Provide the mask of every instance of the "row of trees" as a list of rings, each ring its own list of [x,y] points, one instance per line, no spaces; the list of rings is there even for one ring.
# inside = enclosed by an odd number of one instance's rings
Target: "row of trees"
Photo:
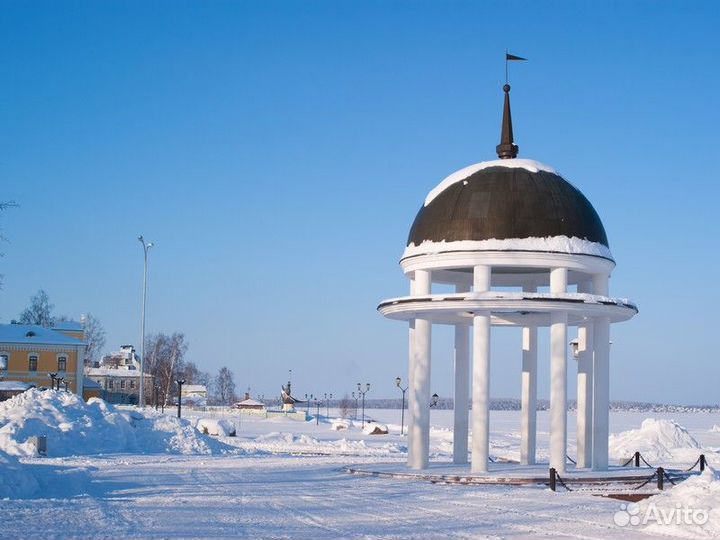
[[[216,375],[212,376],[207,372],[200,370],[195,363],[184,358],[188,348],[187,342],[183,333],[176,332],[172,334],[159,333],[148,336],[145,345],[145,371],[153,376],[155,385],[159,386],[159,399],[166,404],[173,401],[177,398],[178,389],[177,380],[184,379],[186,384],[197,384],[206,386],[208,390],[208,404],[223,405],[231,405],[237,401],[236,388],[233,372],[226,366],[221,367]],[[146,400],[150,402],[152,389],[147,389]]]
[[[209,404],[230,405],[237,401],[236,388],[232,371],[224,366],[213,376],[199,369],[196,364],[186,359],[188,344],[183,333],[177,332],[171,334],[159,333],[150,335],[146,338],[145,349],[145,372],[153,375],[154,385],[159,386],[159,397],[162,402],[169,403],[177,398],[177,380],[182,377],[188,384],[205,385],[209,390],[208,400]],[[55,306],[50,301],[49,296],[45,290],[40,289],[30,300],[28,307],[21,312],[17,320],[12,322],[36,325],[50,328],[61,322],[69,320],[67,316],[54,314]],[[92,366],[94,362],[101,360],[106,341],[105,329],[100,321],[91,314],[85,314],[81,320],[87,344],[86,365]],[[146,402],[152,402],[153,385],[146,385]]]

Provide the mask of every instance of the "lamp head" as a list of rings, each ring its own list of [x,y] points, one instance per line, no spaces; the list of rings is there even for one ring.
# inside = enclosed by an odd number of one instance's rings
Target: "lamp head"
[[[366,392],[370,390],[370,383],[366,383]]]
[[[400,387],[401,383],[401,379],[400,377],[396,377],[395,381],[396,385],[396,386]]]
[[[437,393],[434,393],[432,396],[432,400],[431,404],[432,406],[436,406],[439,400],[439,397]]]

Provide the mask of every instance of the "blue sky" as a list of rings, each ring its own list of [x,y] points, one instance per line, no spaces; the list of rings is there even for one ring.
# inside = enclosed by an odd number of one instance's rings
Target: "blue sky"
[[[638,302],[640,314],[634,321],[613,327],[612,398],[717,404],[718,248],[717,221],[720,78],[718,74],[720,9],[708,2],[4,2],[0,14],[0,198],[21,205],[1,216],[5,237],[0,316],[5,323],[18,314],[36,290],[45,287],[60,312],[75,316],[90,311],[105,323],[109,348],[138,342],[142,262],[138,233],[155,242],[149,277],[148,331],[185,331],[190,344],[189,358],[208,371],[227,364],[235,371],[239,389],[274,395],[292,367],[297,392],[344,394],[358,381],[371,381],[375,397],[394,396],[393,378],[407,373],[407,326],[382,319],[374,309],[381,298],[405,294],[409,287],[397,264],[412,220],[428,191],[450,172],[494,156],[501,114],[504,49],[531,59],[511,68],[513,113],[520,156],[551,164],[585,193],[603,219],[618,266],[611,280],[611,292]],[[499,397],[519,396],[520,333],[504,329],[494,334],[492,395]],[[441,327],[434,334],[432,390],[446,396],[452,393],[451,332]],[[540,360],[540,396],[547,397],[547,347]]]

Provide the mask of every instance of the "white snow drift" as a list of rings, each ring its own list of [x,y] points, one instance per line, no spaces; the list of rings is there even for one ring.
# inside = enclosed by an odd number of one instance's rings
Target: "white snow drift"
[[[629,458],[638,450],[649,462],[667,460],[694,460],[700,453],[700,445],[686,429],[672,420],[648,418],[642,422],[640,429],[628,430],[615,435],[611,433],[609,441],[609,453],[614,459],[623,460]]]
[[[32,456],[36,451],[29,441],[32,436],[47,436],[47,456],[61,456],[124,452],[199,454],[209,454],[229,447],[200,433],[187,421],[149,411],[141,413],[119,411],[102,400],[93,397],[86,403],[75,394],[61,391],[31,389],[0,404],[0,450],[14,456]]]

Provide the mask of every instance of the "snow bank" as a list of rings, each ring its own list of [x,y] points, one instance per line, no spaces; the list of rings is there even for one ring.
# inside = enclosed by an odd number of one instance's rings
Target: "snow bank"
[[[351,423],[348,419],[336,418],[331,423],[331,430],[336,431],[347,430],[351,427]]]
[[[0,449],[14,456],[27,456],[35,454],[35,449],[29,442],[30,437],[43,435],[47,437],[49,456],[60,456],[122,451],[127,449],[129,440],[134,443],[133,430],[126,417],[101,400],[93,399],[86,403],[74,393],[46,390],[31,389],[0,404]]]
[[[7,453],[0,451],[0,498],[16,498],[25,497],[37,491],[39,486],[37,481],[29,468],[21,464],[16,457],[7,454]]]
[[[699,454],[700,446],[696,440],[689,434],[687,430],[672,420],[648,418],[642,422],[640,429],[626,431],[616,435],[612,433],[609,438],[609,453],[614,459],[621,460],[627,459],[633,455],[635,451],[640,451],[643,456],[654,465],[653,460],[678,459],[695,459]]]
[[[47,436],[48,456],[61,456],[124,452],[164,452],[188,454],[206,454],[222,450],[225,446],[197,432],[188,421],[150,411],[142,413],[118,411],[111,405],[97,398],[91,398],[87,403],[73,393],[59,391],[31,389],[0,404],[0,450],[14,456],[30,456],[35,454],[35,449],[28,440],[34,436]]]
[[[682,482],[675,487],[650,498],[640,503],[641,511],[640,515],[645,517],[652,516],[670,516],[673,511],[677,513],[687,509],[693,512],[687,518],[683,515],[672,514],[673,519],[659,523],[654,519],[649,519],[643,531],[660,535],[668,535],[687,538],[720,538],[720,475],[709,466],[703,473]],[[657,511],[652,509],[653,505]]]
[[[371,456],[376,457],[387,457],[401,455],[406,452],[406,447],[396,443],[385,443],[381,445],[367,446],[364,440],[349,440],[345,438],[329,440],[320,440],[304,434],[297,435],[289,432],[272,432],[261,435],[250,441],[238,439],[231,442],[233,446],[244,450],[249,453],[255,453],[264,452],[276,454],[298,454],[356,456],[363,457]]]
[[[202,433],[207,435],[228,437],[236,435],[236,429],[234,424],[230,421],[226,419],[221,419],[201,418],[196,425],[196,429]]]
[[[374,422],[370,423],[366,423],[363,429],[363,433],[366,435],[377,435],[388,434],[388,429],[386,425]]]

